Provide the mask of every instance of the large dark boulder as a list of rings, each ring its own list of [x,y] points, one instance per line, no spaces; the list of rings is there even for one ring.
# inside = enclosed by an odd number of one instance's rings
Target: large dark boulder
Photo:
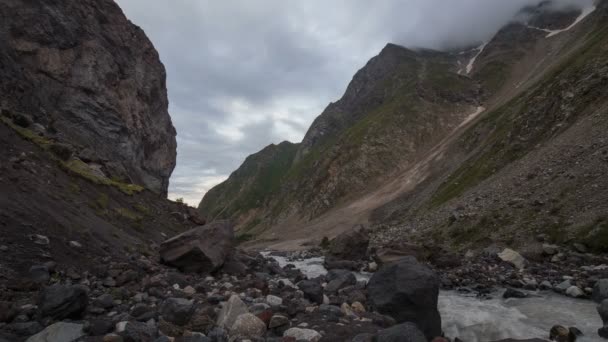
[[[427,338],[425,336],[414,323],[408,322],[398,325],[394,326],[390,328],[382,330],[377,333],[376,340],[378,342],[427,342]]]
[[[327,282],[328,282],[324,290],[329,293],[334,293],[341,289],[351,285],[355,285],[357,282],[355,275],[351,272],[347,270],[332,270],[328,272],[326,278]]]
[[[88,291],[84,286],[76,285],[72,286],[56,284],[41,290],[37,303],[41,317],[50,317],[59,320],[67,318],[71,318],[76,319],[81,318],[88,304]]]
[[[312,280],[304,280],[297,283],[298,288],[304,293],[304,297],[312,302],[319,304],[323,304],[323,289],[321,285],[318,281]]]
[[[391,316],[398,322],[415,322],[429,340],[441,334],[441,318],[437,308],[439,285],[439,280],[435,273],[427,267],[419,262],[413,257],[405,257],[396,262],[386,265],[373,275],[368,284],[369,301],[378,312]]]
[[[160,308],[160,313],[164,320],[179,325],[183,325],[188,323],[194,311],[193,301],[182,298],[167,298],[162,304]]]
[[[217,221],[204,226],[197,227],[174,237],[162,243],[159,250],[161,261],[166,264],[173,266],[185,272],[213,272],[220,268],[232,251],[234,244],[234,233],[232,224],[227,221]]]
[[[336,259],[345,260],[361,260],[366,258],[370,239],[368,231],[362,226],[356,226],[353,230],[345,232],[332,239],[329,246],[328,255]]]

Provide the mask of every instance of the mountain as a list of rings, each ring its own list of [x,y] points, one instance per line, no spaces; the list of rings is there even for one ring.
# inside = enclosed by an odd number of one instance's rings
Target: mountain
[[[460,242],[463,246],[483,242],[515,240],[524,244],[530,232],[563,231],[563,239],[592,239],[580,231],[594,231],[596,222],[604,222],[596,214],[605,209],[599,200],[603,192],[577,184],[587,177],[597,189],[605,188],[598,171],[580,174],[582,162],[590,169],[603,170],[602,158],[586,160],[573,146],[602,147],[605,143],[600,134],[605,115],[604,78],[607,2],[601,1],[589,9],[556,8],[548,2],[521,10],[516,20],[503,27],[488,43],[460,52],[414,50],[390,44],[356,73],[342,98],[328,106],[313,123],[297,149],[291,165],[284,164],[271,188],[262,186],[263,178],[242,170],[246,163],[223,183],[206,194],[198,209],[204,216],[236,219],[244,237],[255,240],[251,245],[271,245],[276,248],[299,248],[300,244],[320,241],[323,236],[331,237],[358,224],[368,224],[375,228],[376,243],[386,243],[392,239],[431,240],[428,236],[437,236],[436,243]],[[261,186],[269,191],[249,201],[249,205],[220,213],[215,209],[242,201],[240,176],[247,173],[247,188]]]
[[[142,30],[127,20],[119,7],[112,1],[14,1],[0,1],[0,66],[2,101],[3,110],[28,115],[28,121],[40,124],[45,130],[70,143],[81,159],[97,165],[110,177],[138,184],[163,195],[167,194],[168,182],[176,161],[176,133],[168,113],[165,70],[156,51]]]

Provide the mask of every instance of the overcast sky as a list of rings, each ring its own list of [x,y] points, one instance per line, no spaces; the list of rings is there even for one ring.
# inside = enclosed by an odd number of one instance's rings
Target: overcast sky
[[[129,19],[143,28],[159,52],[168,74],[169,110],[178,133],[178,151],[177,166],[170,181],[169,198],[183,197],[189,204],[196,206],[206,191],[223,180],[240,165],[246,156],[256,152],[268,144],[287,140],[299,143],[310,124],[329,102],[339,99],[354,73],[390,41],[401,45],[441,49],[487,40],[525,4],[536,4],[541,0],[385,0],[374,2],[363,0],[258,0],[117,0]]]

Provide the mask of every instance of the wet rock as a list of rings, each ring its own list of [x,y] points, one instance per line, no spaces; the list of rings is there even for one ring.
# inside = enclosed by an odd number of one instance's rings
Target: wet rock
[[[604,326],[608,326],[608,299],[605,299],[598,305],[597,310],[601,318],[604,325]]]
[[[167,298],[162,304],[159,312],[162,316],[164,320],[178,325],[183,325],[187,323],[190,319],[193,313],[193,301],[182,298]]]
[[[595,284],[593,288],[593,290],[592,299],[596,302],[601,303],[604,299],[608,299],[608,279],[599,279]]]
[[[418,325],[428,339],[441,335],[441,318],[437,309],[439,286],[439,280],[435,273],[412,257],[406,257],[382,268],[372,276],[368,284],[369,299],[374,308],[382,314],[390,315],[398,322],[412,322]]]
[[[224,302],[220,311],[217,318],[217,326],[227,329],[231,328],[238,316],[249,312],[247,307],[237,295],[232,295],[227,302]]]
[[[88,302],[88,294],[87,289],[83,286],[76,285],[72,286],[66,285],[60,285],[56,284],[49,287],[44,288],[40,293],[37,303],[41,317],[51,317],[58,320],[66,318],[80,318],[86,309]]]
[[[328,255],[340,260],[361,260],[366,258],[370,239],[368,231],[362,226],[358,226],[353,229],[339,235],[330,241],[330,245],[328,251]]]
[[[573,342],[576,340],[576,336],[572,336],[570,330],[564,327],[559,325],[556,325],[551,328],[550,333],[550,340],[558,342]]]
[[[570,280],[566,280],[562,282],[554,287],[554,289],[556,292],[565,293],[572,285]]]
[[[498,254],[498,257],[503,261],[508,263],[521,270],[525,267],[526,263],[526,259],[517,252],[511,249],[507,248],[505,248],[502,252]]]
[[[515,290],[516,289],[507,288],[507,290],[503,293],[503,297],[504,299],[513,298],[526,298],[527,296],[527,294],[521,291]]]
[[[284,332],[283,337],[291,337],[298,341],[302,341],[315,342],[319,341],[322,337],[320,333],[315,330],[302,328],[294,328],[289,329]]]
[[[266,330],[266,325],[261,319],[254,315],[250,313],[246,313],[238,316],[229,331],[231,337],[247,338],[251,339],[260,338],[265,334]]]
[[[568,288],[565,293],[569,296],[575,298],[581,297],[584,296],[584,292],[579,288],[576,286],[572,286]]]
[[[376,340],[378,342],[428,342],[427,338],[424,333],[420,331],[416,324],[408,322],[406,323],[400,324],[387,329],[382,330],[377,333]]]
[[[304,297],[312,302],[319,304],[323,304],[323,289],[321,285],[318,281],[312,280],[304,280],[297,284],[298,288],[304,293]]]
[[[326,256],[324,263],[324,267],[329,270],[338,269],[345,269],[353,271],[355,271],[359,270],[359,266],[358,262],[349,260],[343,260],[328,256],[327,258]]]
[[[218,221],[203,226],[197,227],[170,239],[161,244],[159,253],[163,263],[176,267],[185,272],[212,272],[220,268],[232,250],[234,243],[234,234],[232,225],[227,221]]]
[[[27,339],[26,342],[71,342],[75,341],[81,337],[85,335],[82,324],[69,323],[65,322],[59,322],[45,328],[44,330],[33,336]]]

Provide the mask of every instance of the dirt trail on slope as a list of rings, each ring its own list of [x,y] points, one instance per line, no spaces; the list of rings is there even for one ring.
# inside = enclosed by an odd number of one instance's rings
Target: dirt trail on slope
[[[441,158],[444,151],[480,114],[484,112],[485,108],[480,106],[472,113],[467,116],[455,129],[428,152],[421,160],[386,178],[390,180],[382,185],[376,190],[371,191],[359,198],[348,202],[309,222],[304,223],[294,220],[290,220],[274,227],[262,234],[259,240],[246,245],[247,248],[267,248],[275,250],[284,250],[288,251],[306,248],[311,242],[315,243],[320,241],[325,236],[331,238],[350,229],[355,225],[369,223],[369,216],[373,210],[395,199],[399,196],[413,189],[429,176],[429,168],[432,162]]]

